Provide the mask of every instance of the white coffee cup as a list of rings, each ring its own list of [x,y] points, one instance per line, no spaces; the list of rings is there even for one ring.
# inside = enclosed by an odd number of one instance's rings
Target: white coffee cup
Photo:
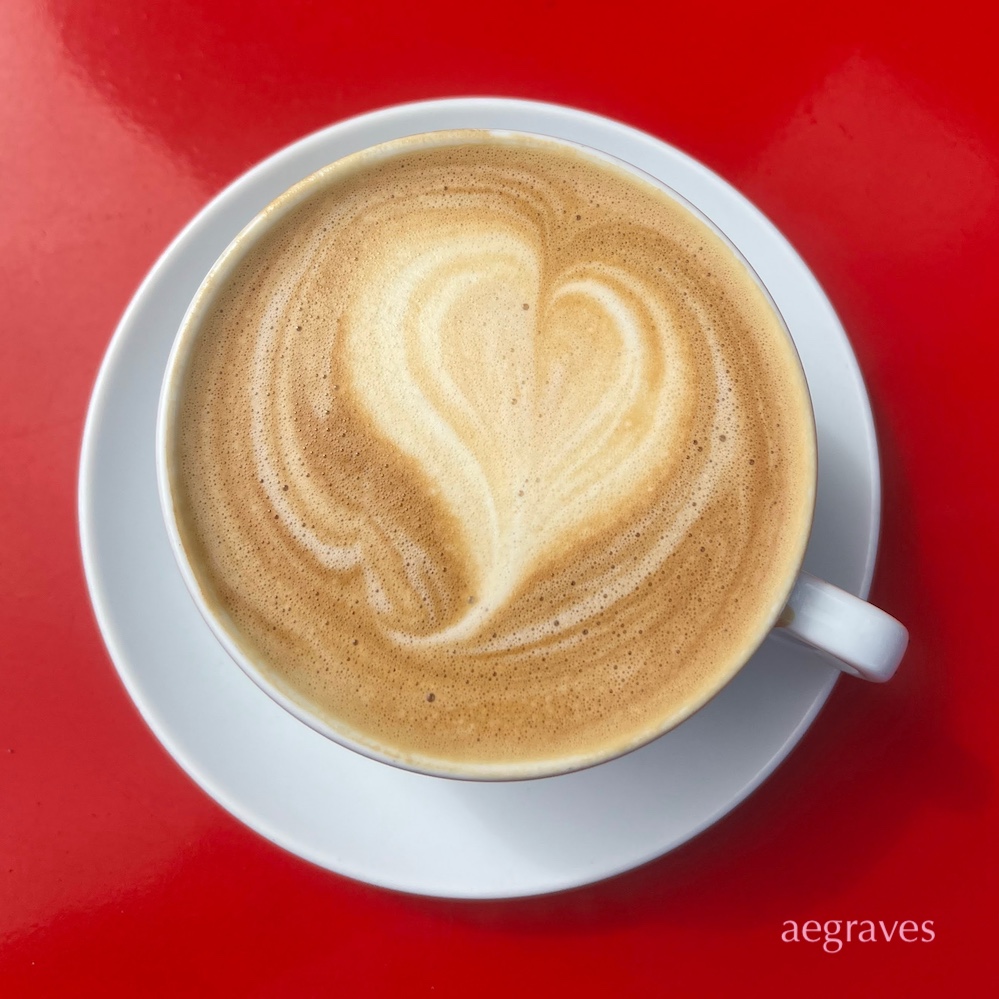
[[[539,776],[576,768],[570,767],[527,774],[499,771],[489,774],[442,771],[412,765],[388,753],[375,751],[353,740],[276,689],[243,652],[224,621],[203,594],[178,527],[168,459],[168,442],[176,419],[179,375],[199,332],[201,319],[213,303],[215,291],[265,233],[323,182],[320,175],[312,175],[278,198],[243,229],[211,269],[185,316],[167,364],[158,414],[156,462],[161,502],[170,543],[186,585],[205,620],[233,660],[276,701],[307,724],[345,746],[382,761],[422,772],[461,777]],[[783,611],[772,625],[819,650],[842,671],[876,682],[888,681],[898,667],[907,643],[907,632],[899,622],[874,606],[802,571],[799,563],[794,579],[789,579],[789,595]],[[750,273],[755,273],[732,242],[695,207],[659,181],[635,167],[599,151],[586,149],[585,154],[621,165],[646,182],[666,191],[709,225],[721,237]],[[763,284],[756,278],[777,317],[781,314]],[[754,650],[749,648],[742,663],[748,660]],[[572,146],[566,140],[548,140]],[[583,765],[602,761],[594,758]]]

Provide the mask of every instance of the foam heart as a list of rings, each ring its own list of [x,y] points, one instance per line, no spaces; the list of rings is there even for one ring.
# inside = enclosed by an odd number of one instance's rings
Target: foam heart
[[[461,525],[476,592],[468,613],[436,638],[454,641],[472,634],[546,560],[611,521],[619,509],[646,489],[650,471],[673,459],[674,440],[692,403],[684,356],[667,311],[637,277],[607,263],[578,263],[557,274],[547,274],[537,248],[515,231],[456,235],[428,246],[424,233],[401,239],[383,262],[385,280],[368,280],[352,307],[347,341],[354,392],[381,434],[423,469],[428,484]]]

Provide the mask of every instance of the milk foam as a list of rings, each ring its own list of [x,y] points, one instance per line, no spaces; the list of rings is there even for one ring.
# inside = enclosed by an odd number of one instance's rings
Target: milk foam
[[[803,378],[781,324],[747,271],[708,227],[668,196],[618,169],[545,141],[456,133],[336,164],[305,202],[288,210],[244,261],[218,284],[188,364],[175,443],[174,487],[182,535],[205,593],[222,608],[247,652],[282,689],[355,740],[396,757],[443,771],[522,767],[525,774],[551,760],[581,760],[639,743],[696,706],[729,676],[780,610],[808,533],[815,457]]]

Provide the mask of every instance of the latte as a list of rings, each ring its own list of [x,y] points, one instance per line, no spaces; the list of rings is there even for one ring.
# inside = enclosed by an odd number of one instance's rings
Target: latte
[[[180,539],[206,602],[262,677],[312,716],[363,748],[423,770],[468,776],[527,776],[581,766],[638,746],[695,710],[733,675],[775,622],[798,570],[810,526],[815,476],[814,434],[803,374],[781,320],[745,265],[705,222],[649,180],[567,145],[530,137],[454,131],[400,141],[341,160],[276,202],[262,234],[206,283],[192,313],[168,415],[168,474]]]

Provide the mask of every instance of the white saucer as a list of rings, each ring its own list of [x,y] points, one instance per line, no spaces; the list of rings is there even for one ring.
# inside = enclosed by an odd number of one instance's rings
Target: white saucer
[[[413,104],[364,115],[318,132],[269,158],[225,190],[173,242],[139,289],[113,338],[95,387],[84,436],[79,489],[80,531],[90,593],[106,645],[128,691],[156,736],[193,779],[233,815],[275,843],[322,867],[373,884],[426,895],[478,898],[521,896],[571,888],[632,868],[683,843],[729,811],[762,781],[796,744],[832,690],[838,672],[802,646],[770,638],[738,677],[709,705],[674,731],[627,757],[572,775],[527,782],[478,784],[421,776],[369,760],[330,742],[283,711],[228,659],[191,602],[169,549],[157,498],[153,448],[157,399],[167,355],[183,313],[208,269],[237,232],[273,198],[312,171],[348,153],[405,134],[448,128],[483,127],[540,132],[603,149],[662,179],[704,211],[741,249],[772,293],[793,333],[811,388],[818,430],[820,466],[816,519],[806,561],[808,570],[860,596],[867,596],[877,547],[880,485],[875,434],[866,391],[844,330],[813,276],[783,237],[749,202],[704,166],[650,136],[609,120],[558,106],[502,99],[460,99]]]

